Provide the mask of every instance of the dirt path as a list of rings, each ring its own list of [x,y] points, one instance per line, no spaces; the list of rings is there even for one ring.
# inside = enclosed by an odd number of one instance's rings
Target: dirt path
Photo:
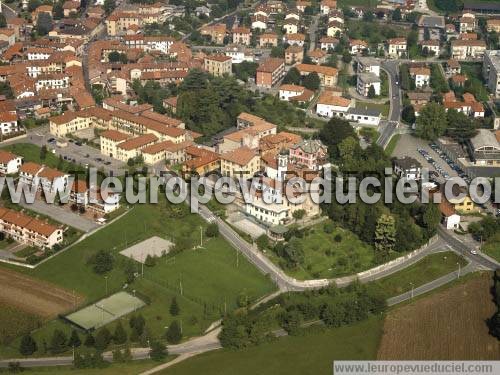
[[[83,297],[49,283],[35,279],[23,274],[10,270],[0,268],[0,304],[6,304],[27,312],[46,318],[52,318],[59,314],[72,309],[76,303],[77,305],[83,301]]]

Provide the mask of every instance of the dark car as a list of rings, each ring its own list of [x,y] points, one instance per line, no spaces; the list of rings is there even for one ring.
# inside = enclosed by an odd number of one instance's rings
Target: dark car
[[[51,143],[55,142],[55,138],[49,138],[47,141],[47,143]]]
[[[78,146],[82,146],[82,143],[80,141],[76,141],[74,144]]]

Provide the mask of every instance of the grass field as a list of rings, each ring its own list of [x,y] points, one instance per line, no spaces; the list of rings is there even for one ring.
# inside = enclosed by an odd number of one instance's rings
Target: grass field
[[[302,244],[304,252],[304,261],[301,266],[296,269],[286,271],[292,276],[298,279],[327,278],[349,275],[370,268],[373,264],[374,253],[372,248],[360,240],[352,233],[341,228],[337,227],[330,233],[326,233],[323,228],[328,221],[324,221],[311,227],[305,236],[300,241]],[[274,260],[279,263],[275,256]]]
[[[45,157],[46,158],[42,160],[40,157],[40,147],[36,145],[29,143],[16,143],[2,148],[12,152],[15,154],[23,157],[25,161],[31,161],[36,163],[43,164],[49,167],[59,169],[65,171],[85,171],[84,167],[75,164],[64,160],[60,160],[59,157],[53,154],[48,150]]]
[[[481,251],[500,262],[500,234],[498,234],[495,236],[482,246],[482,247]]]
[[[9,306],[2,301],[2,307],[0,310],[0,344],[5,346],[21,334],[32,331],[42,324],[42,320],[38,316],[24,312],[13,307]]]
[[[395,134],[391,139],[386,148],[385,149],[386,154],[390,156],[391,156],[395,149],[401,137],[401,135],[399,134]]]
[[[222,350],[204,354],[176,365],[171,368],[159,373],[166,375],[192,375],[196,374],[213,375],[300,375],[304,374],[327,375],[332,373],[332,360],[338,360],[375,359],[377,349],[382,333],[382,317],[371,317],[371,318],[355,325],[328,330],[318,333],[311,333],[304,336],[295,336],[281,338],[274,342],[238,351]]]
[[[458,269],[457,263],[460,263],[462,267],[466,265],[465,259],[450,251],[446,251],[429,255],[415,264],[384,278],[371,283],[370,285],[379,288],[385,293],[388,298],[394,296],[401,294],[410,290],[412,282],[414,287],[420,286]]]
[[[240,255],[237,268],[236,251],[221,238],[214,238],[204,242],[204,249],[192,250],[188,249],[174,257],[160,258],[154,267],[144,267],[144,278],[139,277],[128,290],[136,290],[139,297],[146,296],[150,303],[140,310],[147,322],[147,326],[154,335],[161,336],[173,318],[169,314],[170,300],[176,296],[182,312],[176,319],[182,320],[184,337],[200,334],[212,321],[217,320],[225,309],[229,310],[237,306],[237,297],[243,292],[253,300],[273,291],[275,287],[270,280],[259,272]],[[207,226],[198,215],[189,213],[181,218],[173,218],[172,210],[178,210],[163,201],[156,205],[136,205],[130,213],[59,255],[33,270],[20,270],[34,277],[59,285],[82,296],[88,304],[105,296],[106,292],[106,281],[103,275],[97,275],[87,263],[89,256],[101,249],[111,251],[115,257],[115,265],[113,270],[107,274],[108,294],[121,290],[125,282],[124,266],[126,258],[117,253],[134,243],[154,235],[158,235],[168,239],[193,238],[193,244],[199,244],[200,228]],[[58,320],[53,320],[35,333],[35,338],[49,340],[54,328],[60,328],[69,333],[72,327]],[[10,348],[0,349],[0,355],[18,350],[16,341]],[[114,322],[109,329],[114,329]]]
[[[100,369],[75,369],[71,367],[45,367],[33,369],[24,369],[25,374],[50,375],[85,375],[89,374],[102,375],[135,375],[159,365],[159,363],[151,360],[139,360],[137,361],[131,361],[127,363],[117,363],[113,364],[108,367]]]
[[[452,360],[456,359],[465,360],[500,360],[500,342],[493,337],[489,335],[486,320],[491,317],[495,309],[490,292],[492,281],[491,273],[485,272],[471,277],[467,281],[425,297],[404,306],[395,309],[388,313],[384,325],[384,333],[378,354],[378,359],[391,360]]]

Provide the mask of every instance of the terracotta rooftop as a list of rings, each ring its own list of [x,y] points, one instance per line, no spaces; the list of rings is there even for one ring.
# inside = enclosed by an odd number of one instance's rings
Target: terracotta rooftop
[[[255,151],[247,147],[241,147],[234,150],[220,155],[221,159],[243,166],[247,165],[256,155]]]
[[[119,144],[117,147],[124,150],[133,150],[138,148],[143,147],[157,141],[158,139],[155,135],[151,134],[144,134],[142,135],[128,140],[124,142]]]

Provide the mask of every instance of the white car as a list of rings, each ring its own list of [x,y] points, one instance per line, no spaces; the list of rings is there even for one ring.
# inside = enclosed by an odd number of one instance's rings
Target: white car
[[[479,253],[475,250],[471,250],[471,252],[470,250],[471,254],[476,255]]]

